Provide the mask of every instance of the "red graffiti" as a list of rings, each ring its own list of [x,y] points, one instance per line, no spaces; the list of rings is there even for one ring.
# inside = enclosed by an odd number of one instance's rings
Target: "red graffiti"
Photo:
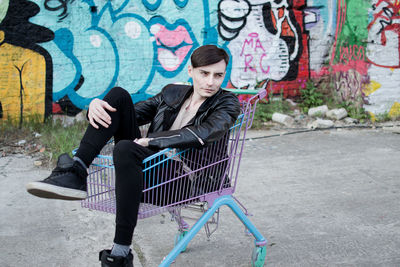
[[[378,30],[377,34],[382,34],[381,39],[383,45],[385,45],[387,41],[385,31],[392,30],[400,34],[400,29],[398,24],[392,23],[400,18],[400,1],[393,3],[389,0],[378,0],[377,4],[373,5],[373,10],[378,11],[374,14],[374,18],[368,26],[368,30],[371,30],[372,26],[377,23],[380,25],[379,32]]]
[[[370,33],[372,43],[386,47],[397,52],[398,56],[393,62],[393,63],[390,67],[386,64],[380,64],[379,60],[368,59],[371,63],[381,67],[394,68],[400,68],[400,5],[400,1],[396,0],[394,2],[389,0],[380,0],[372,6],[374,12],[373,19],[369,24],[367,28]],[[388,41],[388,32],[393,32],[398,37],[394,37],[398,40],[390,40],[393,42],[389,43],[390,38]]]

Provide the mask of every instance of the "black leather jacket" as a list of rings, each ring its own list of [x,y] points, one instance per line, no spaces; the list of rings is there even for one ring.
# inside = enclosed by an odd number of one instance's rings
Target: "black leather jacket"
[[[240,104],[236,96],[232,93],[221,89],[214,95],[205,100],[199,108],[194,118],[184,127],[178,130],[169,131],[180,110],[181,106],[193,91],[193,86],[170,84],[164,87],[160,93],[144,101],[135,104],[136,117],[139,125],[151,123],[148,133],[148,137],[153,138],[149,143],[149,148],[157,149],[161,149],[169,147],[178,148],[182,148],[195,147],[200,148],[221,138],[234,123],[240,112]]]

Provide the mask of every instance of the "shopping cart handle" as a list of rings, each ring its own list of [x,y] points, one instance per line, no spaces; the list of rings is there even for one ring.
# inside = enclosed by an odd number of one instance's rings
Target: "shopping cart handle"
[[[267,95],[267,90],[265,89],[263,89],[258,92],[258,96],[260,100],[265,98]]]

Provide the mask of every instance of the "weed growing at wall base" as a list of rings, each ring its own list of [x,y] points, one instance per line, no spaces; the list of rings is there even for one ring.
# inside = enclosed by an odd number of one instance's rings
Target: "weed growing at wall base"
[[[28,119],[23,120],[25,121],[20,122],[14,119],[8,118],[4,120],[0,120],[0,144],[4,145],[20,138],[24,138],[28,135],[34,132],[39,132],[43,125],[43,118],[40,116],[32,116]]]
[[[259,102],[256,108],[252,128],[257,129],[262,128],[263,124],[264,123],[272,120],[272,115],[276,112],[286,114],[291,114],[292,112],[290,105],[288,102],[284,101],[283,96],[283,92],[281,92],[281,94],[277,97],[270,97],[268,101],[264,99]]]
[[[51,118],[48,118],[44,123],[36,121],[25,122],[19,127],[14,124],[7,121],[0,123],[0,141],[1,147],[9,146],[14,147],[22,140],[26,142],[21,146],[30,146],[34,145],[44,147],[43,154],[53,165],[60,154],[67,152],[71,155],[71,151],[77,147],[82,137],[87,126],[87,121],[80,122],[76,122],[70,126],[64,127],[60,121],[55,121]]]
[[[370,117],[363,107],[359,107],[355,104],[351,102],[343,102],[339,104],[338,103],[338,107],[342,107],[345,108],[348,113],[348,116],[354,119],[356,119],[362,123],[370,119]]]
[[[389,112],[383,112],[385,113],[375,114],[374,117],[374,122],[384,122],[392,120],[396,120],[396,118],[391,118],[389,114]]]
[[[305,114],[308,112],[309,108],[319,106],[323,104],[324,103],[324,99],[323,95],[314,84],[312,80],[308,80],[306,84],[306,85],[305,89],[300,89],[301,97],[301,101],[300,106]]]
[[[48,120],[44,125],[44,127],[41,133],[42,134],[41,141],[46,147],[47,155],[53,162],[57,159],[60,154],[67,152],[71,155],[72,150],[78,147],[81,139],[87,126],[88,125],[86,121],[82,122],[76,122],[68,127],[64,127],[60,121]]]

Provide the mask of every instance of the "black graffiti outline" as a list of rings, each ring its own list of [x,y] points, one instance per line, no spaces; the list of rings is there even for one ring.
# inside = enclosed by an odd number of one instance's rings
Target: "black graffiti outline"
[[[247,22],[247,17],[250,13],[252,9],[251,8],[252,6],[248,0],[243,1],[248,3],[249,8],[247,12],[243,17],[235,18],[229,17],[223,14],[222,10],[221,9],[221,3],[224,1],[220,1],[218,4],[218,19],[219,23],[218,28],[219,35],[221,36],[223,40],[228,41],[230,41],[236,38],[239,34],[242,29],[246,26]],[[235,22],[242,21],[242,25],[240,27],[234,28],[230,28],[226,25],[223,23],[221,23],[221,18],[231,22]],[[220,27],[221,27],[226,31],[235,35],[228,37],[226,36],[221,32]]]
[[[380,25],[381,26],[379,31],[375,34],[377,35],[381,34],[384,30],[386,26],[392,25],[393,21],[393,17],[394,13],[391,9],[393,7],[389,2],[389,7],[387,6],[382,8],[383,13],[388,17],[386,17],[382,18],[384,16],[378,16],[382,19],[377,20]],[[373,4],[372,6],[372,10],[376,12],[377,8],[376,4]],[[378,1],[381,3],[385,3],[385,1]]]
[[[379,20],[380,26],[381,24],[381,28],[378,32],[377,35],[381,33],[384,29],[385,27],[392,24],[393,20],[392,18],[393,14],[393,13],[389,8],[385,7],[382,9],[387,16],[387,17],[389,20],[390,21],[382,20],[384,19]],[[386,23],[386,26],[385,25]]]
[[[68,3],[72,3],[76,0],[45,0],[44,5],[45,8],[50,11],[57,11],[61,9],[63,9],[63,11],[58,16],[60,21],[64,20],[68,15]],[[50,1],[51,2],[52,2],[58,1],[60,5],[53,7],[49,6]]]
[[[25,66],[25,65],[28,61],[22,65],[21,69],[17,68],[19,67],[15,65],[14,66],[17,70],[19,73],[20,91],[20,118],[19,125],[20,129],[22,127],[23,119],[23,111],[24,107],[23,100],[23,95],[25,90],[24,89],[22,79],[22,72]]]

